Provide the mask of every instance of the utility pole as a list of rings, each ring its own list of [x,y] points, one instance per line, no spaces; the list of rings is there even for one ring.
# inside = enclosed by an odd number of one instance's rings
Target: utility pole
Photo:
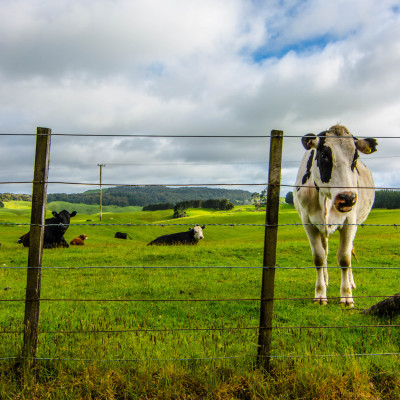
[[[98,165],[100,169],[100,222],[102,219],[102,167],[106,166],[104,165],[106,164],[98,164]]]

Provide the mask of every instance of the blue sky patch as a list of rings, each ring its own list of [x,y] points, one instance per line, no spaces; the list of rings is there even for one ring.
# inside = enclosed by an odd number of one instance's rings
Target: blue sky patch
[[[318,37],[306,40],[293,43],[280,47],[273,44],[271,46],[267,46],[260,48],[252,54],[253,61],[258,63],[270,58],[283,58],[287,54],[292,51],[299,53],[305,53],[309,52],[322,51],[329,43],[333,43],[337,40],[334,36],[327,34]]]

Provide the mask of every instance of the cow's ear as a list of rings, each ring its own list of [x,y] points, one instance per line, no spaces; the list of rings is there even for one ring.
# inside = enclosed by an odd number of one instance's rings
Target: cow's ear
[[[370,154],[376,152],[377,150],[376,145],[377,147],[377,142],[375,139],[371,138],[364,138],[366,139],[361,139],[355,140],[355,144],[358,150],[365,154]]]
[[[301,140],[303,146],[306,150],[310,150],[312,148],[316,148],[317,146],[318,139],[315,134],[309,133],[302,137]]]
[[[59,214],[55,211],[53,211],[52,214],[54,217],[57,217],[58,215]]]
[[[78,212],[74,211],[70,214],[70,217],[74,217],[77,213]]]
[[[201,228],[204,230],[205,229],[205,225],[204,224]]]

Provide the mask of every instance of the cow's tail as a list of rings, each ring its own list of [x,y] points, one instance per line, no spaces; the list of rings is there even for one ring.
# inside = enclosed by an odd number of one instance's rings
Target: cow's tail
[[[359,262],[359,261],[355,253],[354,245],[352,249],[352,254],[357,263]]]
[[[129,235],[128,233],[127,236],[131,241],[132,239]]]

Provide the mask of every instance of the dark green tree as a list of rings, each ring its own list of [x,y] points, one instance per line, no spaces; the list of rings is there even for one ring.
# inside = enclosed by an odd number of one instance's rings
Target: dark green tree
[[[293,192],[289,192],[286,194],[285,201],[288,204],[293,204]]]

